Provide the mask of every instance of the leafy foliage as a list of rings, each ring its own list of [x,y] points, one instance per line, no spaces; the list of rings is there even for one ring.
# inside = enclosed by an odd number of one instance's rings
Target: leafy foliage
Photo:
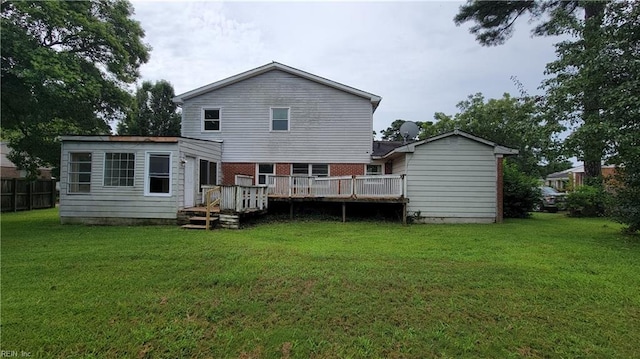
[[[529,217],[534,205],[540,201],[540,192],[538,189],[537,179],[519,171],[516,165],[505,161],[503,169],[503,214],[505,218],[524,218]]]
[[[598,186],[584,185],[569,193],[566,200],[566,206],[570,216],[579,217],[595,217],[604,216],[606,208],[608,196],[607,192],[605,192],[602,186]]]
[[[177,112],[177,106],[171,99],[176,96],[173,87],[170,83],[164,80],[160,80],[154,84],[148,81],[143,82],[142,86],[136,91],[136,103],[133,109],[128,113],[126,118],[118,124],[117,132],[121,135],[160,136],[179,136],[181,128],[181,120],[180,116]]]
[[[10,155],[11,160],[19,166],[32,172],[41,166],[58,166],[60,158],[59,136],[63,134],[96,134],[109,132],[109,121],[122,115],[132,99],[124,86],[137,80],[139,66],[147,61],[149,48],[141,42],[144,32],[137,21],[131,18],[133,11],[131,4],[124,0],[90,1],[3,1],[1,5],[2,48],[1,87],[1,104],[3,137],[7,138],[13,151]]]
[[[550,96],[561,99],[563,93],[566,102],[550,99],[552,116],[560,121],[567,119],[567,115],[580,119],[581,130],[574,137],[575,141],[569,142],[580,154],[585,163],[585,173],[588,181],[601,175],[601,161],[603,157],[607,135],[606,131],[602,131],[599,108],[602,94],[599,90],[603,82],[603,74],[593,70],[587,65],[597,58],[602,46],[600,39],[602,32],[601,26],[605,12],[606,3],[597,1],[577,1],[547,1],[497,2],[469,1],[461,7],[454,20],[458,25],[468,21],[476,22],[470,30],[482,45],[495,45],[504,43],[512,34],[515,21],[524,14],[528,14],[531,20],[538,21],[538,25],[534,28],[533,33],[540,36],[568,34],[579,39],[573,43],[576,51],[566,52],[566,42],[558,43],[560,60],[548,67],[548,73],[557,75],[546,83],[547,91],[557,90],[558,94]],[[578,73],[583,81],[571,81],[573,73]]]
[[[508,160],[516,165],[519,170],[531,176],[543,176],[550,172],[541,164],[546,163],[550,170],[568,165],[561,156],[559,140],[554,135],[564,128],[556,122],[550,122],[544,117],[540,115],[541,110],[536,98],[527,96],[519,98],[513,97],[506,93],[499,99],[492,99],[486,100],[481,93],[469,96],[467,100],[460,102],[457,106],[460,112],[452,117],[441,113],[435,113],[436,122],[425,122],[420,137],[425,138],[457,129],[467,132],[505,146],[519,150],[519,156]]]
[[[400,131],[400,127],[407,121],[400,119],[395,119],[389,127],[381,132],[381,136],[382,140],[387,141],[403,141],[404,139]],[[423,123],[418,121],[419,122],[415,122],[418,128],[422,128]]]

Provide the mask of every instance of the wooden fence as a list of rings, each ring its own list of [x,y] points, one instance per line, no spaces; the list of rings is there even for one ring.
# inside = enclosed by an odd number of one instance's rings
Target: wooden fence
[[[41,179],[33,181],[29,181],[25,179],[20,179],[14,178],[12,179],[0,179],[1,207],[1,212],[28,210],[46,208],[51,208],[55,207],[57,194],[56,187],[56,180],[45,180]]]

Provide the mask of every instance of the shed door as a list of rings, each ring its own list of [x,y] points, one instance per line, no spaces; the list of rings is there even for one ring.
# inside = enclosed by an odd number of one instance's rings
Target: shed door
[[[184,192],[184,207],[186,208],[195,206],[195,158],[191,157],[186,157],[185,169]]]

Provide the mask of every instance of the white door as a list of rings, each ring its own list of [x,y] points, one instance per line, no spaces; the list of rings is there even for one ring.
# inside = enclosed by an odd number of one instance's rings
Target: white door
[[[195,207],[195,158],[191,157],[186,157],[185,169],[184,186],[184,208]]]

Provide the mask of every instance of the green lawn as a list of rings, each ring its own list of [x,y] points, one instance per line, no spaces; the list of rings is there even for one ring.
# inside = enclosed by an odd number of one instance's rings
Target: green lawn
[[[99,227],[59,225],[56,209],[1,215],[1,349],[29,352],[32,357],[238,357],[242,358],[479,357],[627,358],[640,356],[640,239],[621,235],[619,225],[602,219],[571,219],[560,215],[538,214],[531,220],[509,220],[501,225],[415,225],[404,227],[395,223],[296,222],[260,224],[244,230],[188,231],[173,227]]]

